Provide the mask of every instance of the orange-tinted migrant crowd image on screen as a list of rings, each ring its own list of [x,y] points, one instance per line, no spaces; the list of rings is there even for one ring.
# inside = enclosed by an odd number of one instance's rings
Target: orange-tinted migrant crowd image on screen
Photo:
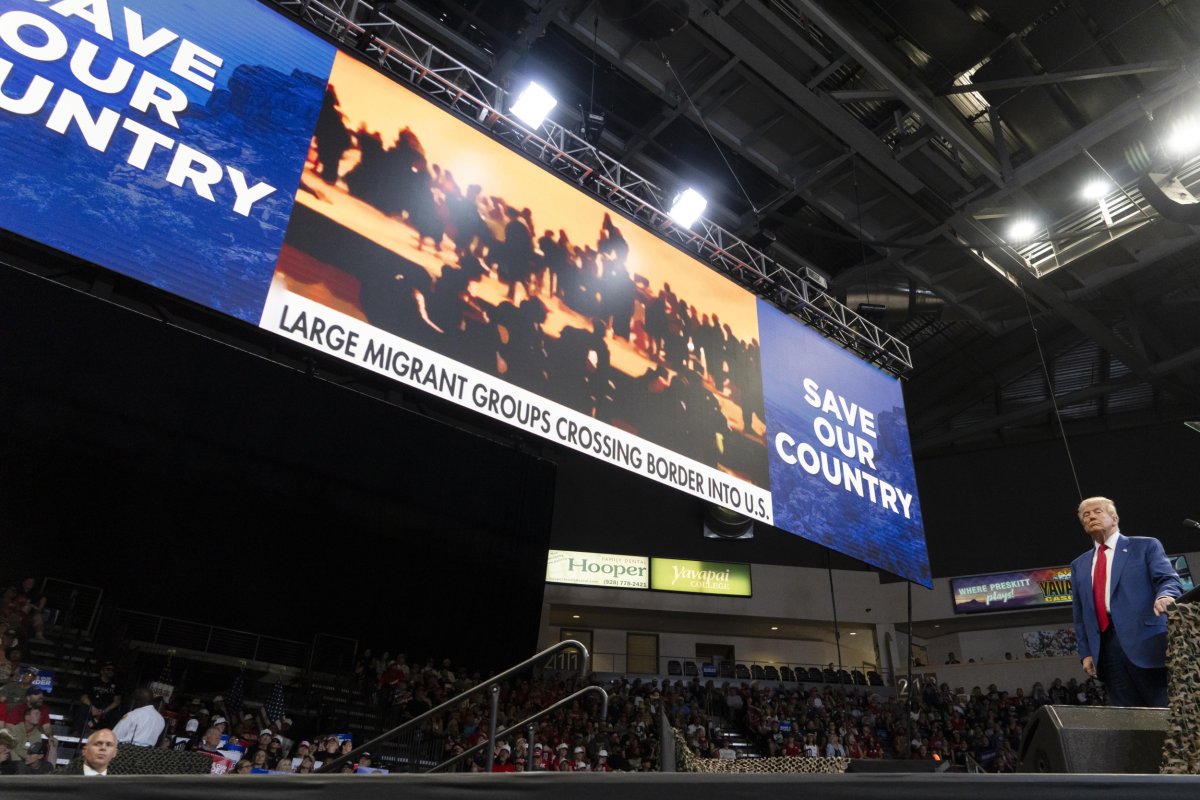
[[[722,471],[766,488],[768,481],[756,300],[752,294],[444,110],[344,54],[337,56],[275,275],[287,289]]]

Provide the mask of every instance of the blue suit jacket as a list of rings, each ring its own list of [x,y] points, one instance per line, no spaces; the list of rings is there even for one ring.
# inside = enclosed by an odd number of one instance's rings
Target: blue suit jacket
[[[1121,534],[1111,555],[1113,560],[1109,603],[1110,613],[1121,646],[1130,661],[1141,668],[1161,668],[1165,666],[1167,624],[1166,615],[1154,616],[1153,605],[1156,598],[1165,595],[1178,598],[1182,592],[1181,584],[1159,540],[1148,537],[1127,537]],[[1092,588],[1092,548],[1072,561],[1073,612],[1080,659],[1090,656],[1099,662],[1100,639]]]

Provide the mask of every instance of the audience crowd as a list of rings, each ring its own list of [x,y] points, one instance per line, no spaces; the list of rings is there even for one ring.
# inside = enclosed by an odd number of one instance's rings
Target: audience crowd
[[[1010,694],[993,686],[967,691],[928,679],[902,697],[880,687],[760,681],[715,681],[697,678],[673,680],[620,678],[601,684],[610,697],[605,718],[595,692],[571,700],[529,726],[496,739],[492,771],[657,771],[661,759],[660,712],[664,713],[695,755],[708,758],[767,756],[843,756],[856,759],[901,758],[933,759],[994,772],[1014,772],[1021,733],[1033,713],[1044,704],[1103,705],[1102,687],[1094,681],[1058,680]],[[347,725],[310,715],[298,730],[285,710],[288,692],[297,706],[307,705],[301,688],[286,690],[279,683],[266,704],[244,702],[240,676],[225,695],[159,697],[147,686],[127,686],[110,662],[104,662],[79,693],[53,695],[70,735],[111,753],[108,744],[194,751],[212,758],[215,772],[268,772],[309,773],[355,749]],[[487,770],[489,694],[483,677],[442,660],[410,665],[404,654],[375,657],[366,649],[340,683],[384,731],[421,716],[475,687],[466,698],[422,719],[420,757],[427,767],[463,755],[450,769],[475,772]],[[0,620],[0,774],[39,774],[54,771],[59,750],[37,670],[22,662],[21,640],[45,641],[41,610],[43,603],[30,579],[3,591]],[[583,679],[550,674],[503,682],[498,691],[497,730],[502,731],[586,687]],[[391,765],[359,752],[337,767],[342,772],[381,772]]]
[[[766,755],[816,755],[858,758],[911,758],[947,761],[964,769],[972,762],[990,772],[1015,772],[1021,734],[1034,711],[1046,704],[1104,705],[1101,686],[1091,678],[1081,684],[1073,678],[1066,682],[1056,678],[1048,690],[1039,681],[1026,693],[1021,687],[1011,694],[990,685],[986,691],[977,686],[969,693],[929,680],[905,697],[885,696],[875,691],[847,690],[837,686],[801,689],[744,685],[727,691],[730,708],[745,709],[739,715]],[[700,730],[694,734],[689,723],[689,742],[700,755],[712,755],[717,745]]]

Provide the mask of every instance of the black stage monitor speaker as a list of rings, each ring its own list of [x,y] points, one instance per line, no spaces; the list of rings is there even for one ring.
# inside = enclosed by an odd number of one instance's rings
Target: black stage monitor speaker
[[[1043,707],[1036,712],[1024,731],[1020,749],[1020,772],[1061,773],[1107,773],[1158,774],[1168,724],[1168,708],[1128,708],[1054,705]]]

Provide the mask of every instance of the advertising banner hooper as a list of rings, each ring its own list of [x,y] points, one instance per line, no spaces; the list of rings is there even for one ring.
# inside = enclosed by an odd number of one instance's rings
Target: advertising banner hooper
[[[8,166],[0,178],[0,226],[606,461],[840,550],[928,586],[930,577],[899,383],[458,118],[252,0],[59,0],[8,0],[0,5],[0,149]]]

